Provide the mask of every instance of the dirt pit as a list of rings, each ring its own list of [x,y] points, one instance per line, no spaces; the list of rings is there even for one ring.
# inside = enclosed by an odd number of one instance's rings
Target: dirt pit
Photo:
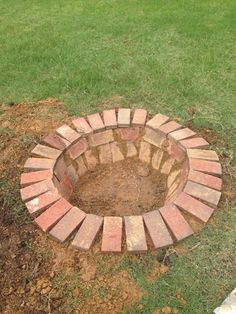
[[[120,216],[129,215],[139,215],[145,212],[156,209],[164,205],[166,190],[166,186],[167,176],[143,164],[136,159],[132,158],[117,163],[106,165],[101,165],[97,167],[95,171],[86,174],[80,178],[74,190],[70,200],[76,206],[88,213],[106,216],[112,216],[116,215]]]

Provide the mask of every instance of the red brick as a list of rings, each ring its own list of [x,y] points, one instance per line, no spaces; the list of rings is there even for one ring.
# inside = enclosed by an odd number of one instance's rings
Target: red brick
[[[187,154],[189,158],[200,159],[214,161],[218,161],[219,159],[219,158],[216,152],[212,150],[193,149],[192,149],[187,149]]]
[[[165,135],[169,135],[168,134],[181,128],[183,127],[178,123],[174,121],[171,121],[167,123],[162,125],[161,126],[157,128],[157,131]]]
[[[58,191],[60,195],[66,198],[69,198],[71,195],[73,191],[73,187],[71,183],[67,174],[68,173],[65,173],[63,178],[59,181],[56,176],[55,178],[54,176],[53,180],[54,184]]]
[[[73,160],[77,158],[81,155],[87,150],[88,146],[87,140],[84,138],[82,138],[74,144],[68,149],[68,153],[71,159],[73,159]]]
[[[143,217],[146,227],[153,242],[155,248],[159,248],[167,246],[173,244],[173,241],[169,232],[158,210],[155,210],[144,214]]]
[[[145,232],[144,227],[143,220],[142,216],[126,216],[124,217],[125,225],[126,241],[127,249],[129,252],[142,252],[147,251],[147,246]]]
[[[76,159],[76,162],[78,166],[78,175],[80,176],[84,175],[87,171],[87,168],[83,160],[82,156],[80,156],[80,157]]]
[[[146,126],[155,130],[155,129],[159,128],[162,124],[166,123],[169,119],[170,118],[166,116],[161,114],[156,114],[153,118],[146,123]]]
[[[204,172],[212,174],[218,174],[218,175],[222,174],[222,171],[221,164],[217,162],[212,161],[208,161],[196,159],[189,159],[190,169]]]
[[[51,159],[56,159],[61,155],[62,151],[58,150],[57,149],[46,146],[39,144],[31,151],[31,152],[33,156],[37,156],[46,158]]]
[[[149,143],[160,148],[161,148],[165,140],[165,138],[159,134],[159,133],[154,130],[149,128],[145,128],[145,134],[142,139]]]
[[[193,234],[193,230],[192,229],[181,213],[176,206],[172,205],[171,205],[160,208],[159,210],[165,222],[177,241],[179,241]]]
[[[100,146],[99,147],[99,159],[101,164],[113,163],[112,162],[112,156],[111,151],[110,144],[105,144]]]
[[[147,114],[147,110],[143,109],[135,109],[134,112],[132,123],[132,125],[137,126],[144,126],[146,124]]]
[[[92,133],[93,131],[89,124],[88,123],[85,118],[81,117],[79,117],[73,120],[72,121],[72,122],[74,125],[78,133],[80,133],[82,135],[87,135]]]
[[[109,143],[114,141],[113,132],[112,130],[106,130],[106,131],[98,133],[93,134],[89,136],[89,144],[93,147],[94,147],[105,144]]]
[[[51,179],[52,179],[53,173],[54,172],[50,169],[46,170],[44,170],[32,172],[25,173],[21,174],[21,185],[23,188],[30,185],[44,180]]]
[[[174,202],[177,206],[189,213],[195,217],[206,223],[209,219],[214,211],[214,209],[206,205],[194,198],[187,194],[183,192],[177,197],[177,198]]]
[[[72,207],[72,205],[67,201],[63,198],[59,200],[51,206],[33,221],[45,232],[52,228]]]
[[[149,143],[145,142],[142,142],[140,143],[139,158],[142,162],[149,163],[151,162],[151,147]]]
[[[200,199],[206,201],[210,204],[215,205],[217,205],[220,199],[221,195],[221,193],[220,192],[207,187],[194,182],[188,181],[184,189],[184,192],[190,195]]]
[[[121,252],[122,234],[122,218],[120,217],[104,217],[103,233],[102,240],[102,246],[101,248],[102,252]]]
[[[87,164],[87,166],[88,170],[93,171],[94,171],[98,163],[98,159],[94,156],[91,150],[85,152],[85,157]]]
[[[40,170],[53,169],[55,162],[55,160],[43,158],[28,158],[24,166],[25,169],[28,170],[35,171]]]
[[[181,146],[186,149],[191,148],[196,148],[205,147],[209,146],[209,144],[205,139],[197,137],[198,138],[194,138],[183,140],[179,142],[180,146]]]
[[[176,160],[180,162],[182,162],[186,157],[186,155],[184,151],[179,146],[179,145],[172,142],[169,142],[169,145],[167,150],[170,156],[172,157]]]
[[[209,187],[217,190],[221,190],[222,188],[222,181],[220,178],[210,175],[197,171],[191,170],[189,172],[188,179],[197,183],[208,186]]]
[[[127,108],[120,108],[118,111],[118,126],[121,127],[129,127],[130,125],[131,114],[131,110]]]
[[[86,215],[83,211],[76,207],[72,207],[60,220],[55,226],[51,229],[50,234],[52,236],[56,239],[61,242],[64,242],[78,227],[82,222],[86,216]]]
[[[114,143],[110,143],[110,147],[112,156],[112,160],[113,162],[117,162],[125,159],[124,158],[124,157],[119,147],[117,142],[112,142]]]
[[[62,126],[56,130],[57,131],[55,132],[64,138],[71,143],[72,143],[77,140],[82,136],[70,127],[68,125],[64,125]]]
[[[181,171],[181,169],[177,169],[172,171],[171,172],[168,177],[167,180],[167,186],[169,189],[172,185],[177,179],[180,175]]]
[[[21,189],[20,191],[22,200],[25,202],[26,201],[28,201],[33,198],[50,190],[54,190],[55,188],[54,184],[53,184],[52,180],[46,180],[39,182],[26,187]]]
[[[117,128],[117,124],[116,113],[115,109],[111,109],[109,110],[104,110],[103,113],[103,118],[106,129]]]
[[[71,165],[67,167],[67,174],[70,181],[73,187],[76,184],[78,180],[78,175],[73,165]]]
[[[138,127],[134,127],[132,128],[121,128],[117,130],[122,140],[129,141],[135,141],[139,136],[139,129]]]
[[[48,145],[54,148],[58,149],[62,151],[66,149],[70,144],[71,143],[57,134],[55,133],[51,133],[43,139],[43,142]]]
[[[136,156],[137,154],[137,150],[133,142],[127,141],[126,142],[126,147],[127,151],[126,156],[127,158]]]
[[[104,123],[103,122],[99,113],[94,113],[96,114],[88,115],[87,118],[88,120],[90,125],[94,131],[101,131],[105,129]]]
[[[64,156],[61,156],[57,161],[55,166],[54,169],[54,173],[59,180],[63,180],[63,178],[66,172],[67,172],[67,168],[64,158]]]
[[[87,250],[90,249],[99,231],[102,226],[103,220],[103,218],[99,216],[91,214],[87,214],[86,217],[83,222],[72,243],[73,246],[83,250]]]
[[[170,172],[175,162],[176,161],[172,158],[168,158],[163,164],[161,168],[161,173],[164,174],[169,175]]]
[[[185,128],[183,129],[177,130],[173,132],[169,133],[168,137],[172,140],[175,141],[179,141],[184,139],[187,138],[194,136],[196,133],[190,129],[189,128]]]
[[[178,190],[180,193],[183,189],[187,181],[189,170],[189,165],[187,160],[185,161],[184,162],[182,166],[180,178],[180,182],[179,185]]]
[[[53,191],[49,191],[31,200],[25,204],[30,214],[34,214],[42,211],[53,204],[54,203],[59,199],[61,198],[56,189]]]
[[[152,158],[152,166],[155,170],[159,170],[161,165],[161,161],[162,163],[164,153],[163,152],[161,149],[157,149],[156,153],[155,151]]]

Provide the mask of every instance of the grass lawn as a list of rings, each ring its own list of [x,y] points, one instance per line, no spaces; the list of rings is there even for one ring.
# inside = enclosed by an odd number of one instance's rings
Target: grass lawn
[[[32,1],[0,0],[0,103],[35,101],[52,97],[62,100],[69,114],[89,113],[102,110],[104,104],[111,103],[134,107],[146,107],[152,113],[160,112],[175,117],[180,117],[182,122],[192,119],[195,128],[211,128],[218,134],[222,144],[219,151],[224,152],[232,166],[225,168],[229,175],[233,173],[236,162],[236,31],[236,2],[232,0],[193,1],[123,0],[60,0],[54,1],[50,0]],[[187,250],[198,244],[196,249],[184,254],[170,256],[170,271],[150,283],[147,279],[145,267],[154,257],[140,257],[140,261],[124,260],[122,265],[128,269],[137,283],[147,291],[140,304],[127,308],[127,313],[151,313],[156,308],[160,308],[168,303],[172,307],[177,307],[180,314],[210,314],[213,310],[235,286],[236,262],[235,256],[236,238],[236,228],[235,201],[225,199],[212,222],[199,234],[183,243],[182,247]],[[184,301],[175,295],[180,290]]]

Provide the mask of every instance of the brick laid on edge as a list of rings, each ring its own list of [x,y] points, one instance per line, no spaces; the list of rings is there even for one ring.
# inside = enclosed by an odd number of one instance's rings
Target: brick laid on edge
[[[143,162],[148,163],[150,163],[151,159],[151,145],[149,143],[145,142],[141,142],[140,145],[139,155],[139,159]]]
[[[93,147],[94,147],[109,143],[114,141],[113,132],[112,130],[107,130],[102,132],[93,134],[89,136],[89,144]]]
[[[164,153],[161,149],[156,149],[158,150],[154,152],[152,159],[152,166],[155,170],[159,170],[160,168]]]
[[[116,113],[115,109],[112,109],[108,110],[104,110],[103,113],[103,118],[106,129],[108,129],[117,128],[117,124]]]
[[[76,162],[78,166],[78,175],[80,176],[84,175],[87,171],[87,168],[83,160],[82,156],[80,156],[80,157],[76,159]]]
[[[81,155],[87,150],[88,146],[87,140],[84,138],[82,138],[79,140],[68,149],[67,151],[71,158],[73,160],[77,158]]]
[[[23,188],[30,185],[44,180],[51,179],[52,179],[53,173],[54,172],[50,169],[46,169],[48,170],[34,171],[35,172],[22,173],[21,175],[21,179],[20,183],[22,188]]]
[[[110,144],[108,144],[110,143],[99,146],[99,159],[101,164],[113,163],[112,162],[112,156]]]
[[[25,204],[30,214],[34,214],[42,211],[54,203],[61,198],[56,189],[53,191],[49,191],[31,200],[26,203]]]
[[[88,170],[93,171],[94,171],[98,163],[98,159],[94,156],[92,151],[90,150],[89,150],[85,152],[85,157],[87,164],[87,166]]]
[[[64,242],[78,227],[82,222],[86,216],[86,215],[83,211],[76,207],[72,207],[52,229],[51,228],[50,235],[52,236],[61,242]]]
[[[85,118],[81,117],[79,117],[77,118],[73,120],[72,119],[72,123],[73,123],[75,127],[79,134],[80,133],[82,135],[87,135],[92,133],[93,131],[89,124],[88,123]]]
[[[205,223],[208,221],[214,211],[214,209],[206,205],[189,195],[183,192],[175,199],[174,204],[191,214],[195,217],[199,219]]]
[[[100,131],[105,130],[105,127],[101,117],[99,113],[95,113],[95,114],[88,115],[87,118],[92,129],[96,132],[96,131]]]
[[[147,114],[147,110],[143,109],[135,109],[134,112],[132,121],[132,125],[137,126],[144,126],[146,124]]]
[[[56,161],[52,159],[40,158],[29,158],[24,165],[24,169],[33,171],[42,170],[53,169],[55,162]]]
[[[129,252],[142,252],[147,251],[147,246],[145,232],[144,227],[143,220],[142,216],[126,216],[124,217],[125,225],[126,241],[127,249]]]
[[[138,127],[134,127],[132,128],[122,128],[118,129],[118,133],[119,133],[122,140],[129,141],[135,141],[139,136],[139,129]]]
[[[177,241],[179,241],[193,234],[194,233],[192,229],[181,213],[177,207],[173,205],[168,205],[170,206],[165,206],[159,209],[160,212],[165,222],[173,234]]]
[[[150,236],[153,242],[155,248],[159,248],[167,246],[173,244],[173,240],[158,210],[154,210],[143,215],[144,221]]]
[[[67,140],[71,143],[72,143],[80,138],[81,136],[80,134],[67,125],[64,125],[60,127],[56,130],[57,135],[58,134]]]
[[[171,140],[175,141],[179,141],[193,136],[197,133],[188,128],[184,128],[184,129],[177,130],[168,134],[168,136]]]
[[[170,172],[175,162],[175,159],[174,159],[170,157],[170,158],[167,159],[163,164],[161,168],[161,173],[164,174],[169,175]]]
[[[157,132],[152,129],[148,128],[145,128],[145,135],[143,136],[143,140],[151,144],[160,148],[161,148],[163,143],[164,143],[165,139],[163,136],[162,136]]]
[[[188,139],[182,140],[179,142],[180,146],[186,149],[191,148],[201,148],[209,146],[209,144],[205,139],[197,137],[197,138]]]
[[[101,248],[102,252],[121,252],[122,234],[122,218],[120,217],[104,217],[103,233],[102,240],[102,246]]]
[[[126,156],[127,158],[136,156],[137,154],[137,150],[133,142],[129,141],[126,141],[126,147],[127,151]]]
[[[131,110],[127,108],[120,108],[118,111],[118,127],[129,127],[130,125],[131,114]]]
[[[112,160],[113,162],[117,162],[125,159],[124,158],[124,157],[119,147],[117,142],[112,142],[111,144],[110,142],[110,147],[112,156]]]
[[[31,151],[32,155],[46,158],[51,159],[56,159],[61,155],[62,151],[57,149],[46,146],[39,144]]]
[[[65,139],[57,134],[53,132],[54,133],[51,133],[43,139],[43,143],[44,143],[54,148],[58,149],[62,151],[66,149],[70,144],[70,142]]]
[[[73,246],[83,250],[87,250],[90,249],[101,227],[103,222],[103,218],[99,216],[91,214],[87,214],[85,218],[72,243]]]
[[[188,180],[189,180],[206,186],[217,190],[221,190],[222,188],[222,179],[219,178],[214,176],[197,171],[193,170],[191,170],[189,171]]]
[[[47,231],[51,228],[72,208],[72,206],[66,199],[62,198],[56,202],[35,219],[34,221],[42,230],[46,232]]]
[[[186,157],[186,155],[183,149],[181,149],[181,147],[177,144],[170,141],[167,150],[170,156],[171,156],[178,161],[182,162]]]
[[[50,190],[54,190],[55,188],[53,183],[51,179],[50,179],[35,183],[29,186],[25,187],[21,189],[20,190],[21,197],[24,202],[29,201],[29,200],[38,196]]]
[[[212,161],[218,161],[219,159],[219,158],[216,152],[212,150],[194,149],[187,149],[187,154],[189,158],[198,159],[200,159]]]
[[[169,117],[165,115],[161,114],[156,114],[153,118],[146,123],[146,126],[155,130],[156,129],[169,120]]]
[[[194,182],[188,181],[184,189],[184,192],[202,200],[206,201],[209,203],[213,205],[217,205],[219,202],[221,195],[221,193],[220,192],[207,187],[200,184]]]
[[[190,158],[189,160],[190,168],[191,169],[208,173],[212,174],[221,175],[222,173],[222,168],[220,163],[212,161],[201,160],[199,159],[194,159]]]

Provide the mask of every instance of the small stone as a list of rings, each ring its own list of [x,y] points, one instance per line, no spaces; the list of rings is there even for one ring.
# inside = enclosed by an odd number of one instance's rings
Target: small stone
[[[146,177],[149,176],[150,172],[150,170],[148,166],[149,165],[143,164],[139,164],[137,168],[137,174],[142,177]]]

